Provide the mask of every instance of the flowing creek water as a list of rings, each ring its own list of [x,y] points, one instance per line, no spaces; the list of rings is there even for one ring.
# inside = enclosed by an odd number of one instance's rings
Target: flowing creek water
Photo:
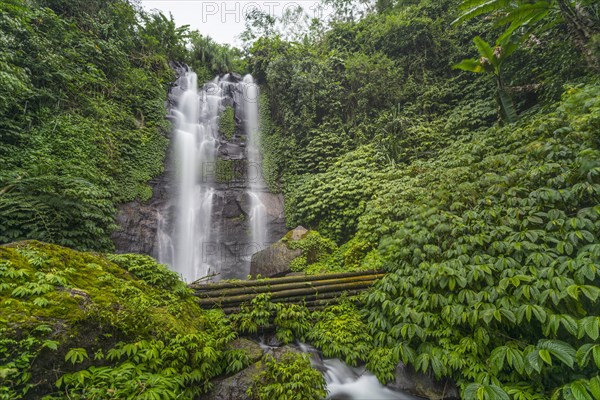
[[[376,376],[364,367],[352,367],[338,359],[324,359],[319,351],[311,346],[303,343],[299,343],[295,346],[302,352],[310,354],[313,367],[320,371],[325,378],[328,395],[327,400],[421,400],[423,399],[400,391],[393,390],[380,383]],[[259,344],[264,351],[269,351],[277,347],[266,345],[262,339]]]

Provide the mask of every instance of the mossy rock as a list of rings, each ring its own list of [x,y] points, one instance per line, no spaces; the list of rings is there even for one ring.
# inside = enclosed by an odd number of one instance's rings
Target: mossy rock
[[[233,349],[244,351],[247,355],[251,363],[255,363],[261,359],[263,355],[263,351],[259,344],[248,339],[242,338],[238,338],[230,344]]]
[[[219,120],[219,131],[225,139],[230,140],[232,139],[235,133],[236,127],[235,115],[233,107],[229,106],[220,114]]]
[[[1,399],[6,391],[10,398],[35,399],[56,391],[55,383],[58,376],[97,365],[106,365],[110,360],[94,361],[94,354],[104,353],[118,342],[161,341],[167,343],[175,337],[207,332],[211,329],[215,317],[199,308],[185,283],[179,280],[178,275],[148,256],[136,255],[113,255],[80,252],[59,246],[32,241],[0,246],[0,373],[4,390],[0,394]],[[65,357],[72,348],[82,348],[86,355],[79,364],[65,362]]]
[[[239,160],[234,160],[220,159],[220,158],[216,160],[215,167],[215,181],[218,183],[227,183],[243,181],[245,175],[246,165],[245,161]]]

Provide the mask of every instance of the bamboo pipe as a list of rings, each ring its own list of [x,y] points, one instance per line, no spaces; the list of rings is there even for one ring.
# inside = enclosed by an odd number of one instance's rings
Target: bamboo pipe
[[[288,276],[276,278],[269,278],[258,280],[247,280],[224,282],[201,284],[191,284],[187,286],[191,288],[200,291],[209,290],[214,290],[230,288],[234,288],[254,286],[263,286],[277,284],[296,282],[301,282],[318,280],[343,278],[357,276],[380,274],[384,272],[380,270],[371,270],[367,271],[360,271],[340,273],[330,273],[310,275],[306,275]]]
[[[341,292],[346,290],[359,289],[364,289],[370,287],[375,280],[368,281],[363,281],[340,284],[334,284],[325,286],[286,290],[271,293],[271,299],[281,298],[331,292]],[[204,306],[217,303],[218,304],[223,304],[241,302],[251,300],[257,295],[251,294],[246,294],[244,295],[240,295],[228,297],[224,297],[216,299],[212,298],[207,298],[198,300],[199,305]]]
[[[271,293],[284,290],[324,286],[332,284],[340,284],[349,282],[370,281],[381,278],[385,274],[379,274],[375,275],[371,275],[359,276],[335,279],[330,279],[304,282],[298,282],[270,285],[272,286],[247,287],[227,289],[223,289],[214,291],[207,291],[195,293],[196,296],[204,298],[228,297],[240,294],[246,294],[271,292]]]
[[[304,295],[296,296],[285,298],[278,298],[273,300],[273,303],[300,304],[303,304],[303,302],[308,301],[320,300],[338,298],[343,292],[349,296],[353,296],[362,293],[365,289],[358,289],[349,291],[337,292],[319,293],[311,295]],[[226,302],[227,307],[236,306],[241,306],[244,302]],[[222,305],[216,301],[215,303],[206,305],[206,307],[211,308],[218,308]]]

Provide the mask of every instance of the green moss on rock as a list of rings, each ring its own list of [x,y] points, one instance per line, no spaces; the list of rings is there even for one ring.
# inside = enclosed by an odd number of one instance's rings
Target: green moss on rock
[[[234,165],[232,160],[227,160],[217,159],[215,169],[215,178],[216,182],[221,183],[225,183],[233,181],[234,177]]]
[[[235,133],[236,125],[234,111],[233,107],[226,107],[222,113],[219,118],[219,131],[227,140],[231,140]]]
[[[0,247],[0,378],[0,399],[38,398],[57,392],[57,378],[62,393],[67,393],[70,398],[129,398],[137,394],[154,379],[161,379],[153,383],[157,391],[183,393],[183,398],[191,398],[207,390],[208,380],[228,370],[233,373],[249,363],[247,352],[230,349],[229,344],[236,336],[220,311],[204,311],[198,307],[191,292],[176,274],[146,255],[110,255],[80,252],[54,245],[30,241]],[[110,386],[123,377],[129,383],[113,393]],[[137,368],[132,371],[127,369],[132,362]],[[169,367],[178,371],[175,375],[169,372]],[[186,388],[191,383],[195,383],[194,387]]]

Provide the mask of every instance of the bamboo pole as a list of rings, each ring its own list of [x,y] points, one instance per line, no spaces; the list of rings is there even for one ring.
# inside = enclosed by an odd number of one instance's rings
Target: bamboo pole
[[[288,276],[276,278],[269,278],[257,280],[247,280],[223,282],[200,284],[191,284],[187,286],[197,291],[215,290],[231,288],[262,286],[295,282],[302,282],[329,279],[334,279],[358,276],[380,274],[384,272],[380,270],[370,270],[368,271],[360,271],[340,273],[330,273],[310,275],[306,275]]]
[[[320,293],[339,292],[356,289],[365,289],[369,287],[373,284],[374,280],[367,281],[363,281],[338,284],[333,284],[324,286],[285,290],[271,293],[271,299],[281,298],[305,295],[311,295]],[[218,304],[237,303],[251,300],[257,295],[253,294],[244,294],[235,296],[216,298],[206,298],[198,300],[199,305],[203,306],[207,306],[211,304]]]
[[[365,289],[355,289],[357,290],[352,290],[340,292],[336,292],[320,293],[309,295],[303,295],[284,298],[277,298],[272,300],[273,303],[298,304],[302,304],[305,302],[319,300],[336,299],[340,297],[342,293],[344,293],[349,296],[353,296],[362,293]],[[223,305],[226,305],[228,307],[236,306],[240,306],[244,303],[243,301],[220,303],[217,298],[215,302],[211,304],[205,305],[208,308],[219,308]]]
[[[230,307],[222,308],[221,310],[227,315],[240,313],[241,311],[240,307],[238,306],[233,306],[235,307]],[[310,311],[324,310],[323,309],[327,307],[325,305],[315,305],[317,306],[312,306],[306,308]],[[259,326],[259,332],[261,332],[268,331],[270,327],[264,327],[260,328]],[[272,330],[276,330],[274,324],[272,329]]]
[[[375,275],[370,275],[333,279],[319,280],[315,281],[286,283],[255,287],[247,287],[223,289],[212,291],[206,291],[195,293],[196,296],[206,298],[228,297],[241,294],[254,294],[270,292],[273,293],[278,291],[311,287],[315,287],[361,281],[373,281],[384,276],[384,274],[379,274]]]
[[[330,299],[322,300],[317,300],[310,302],[306,302],[304,305],[308,311],[313,311],[322,310],[329,306],[338,304],[338,298],[334,298]],[[221,309],[227,315],[241,312],[241,308],[238,304],[233,306],[228,306]],[[274,330],[276,328],[273,326],[270,327]],[[266,327],[262,329],[267,329]]]

